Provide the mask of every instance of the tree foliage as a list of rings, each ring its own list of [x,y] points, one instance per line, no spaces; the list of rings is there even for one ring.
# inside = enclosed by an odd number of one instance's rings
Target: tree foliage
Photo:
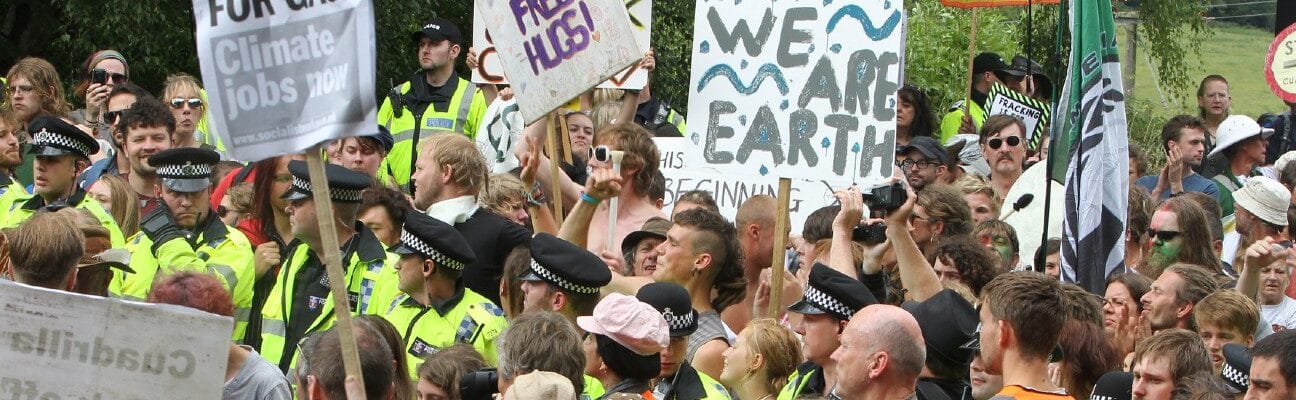
[[[1203,16],[1205,0],[1142,0],[1138,5],[1140,39],[1139,46],[1147,50],[1150,57],[1156,64],[1156,71],[1161,82],[1166,85],[1173,98],[1185,95],[1195,82],[1189,77],[1190,65],[1184,61],[1186,55],[1191,53],[1199,58],[1201,43],[1210,37],[1211,31]]]
[[[7,18],[0,19],[0,67],[6,67],[24,56],[44,57],[57,66],[66,86],[71,87],[84,76],[83,64],[90,53],[101,48],[117,48],[129,59],[133,81],[156,93],[167,75],[178,72],[199,75],[192,9],[187,1],[165,0],[12,0],[0,9]],[[908,0],[908,9],[905,81],[925,89],[933,97],[933,106],[942,109],[962,97],[966,84],[970,11],[942,6],[938,0]],[[466,39],[471,39],[473,2],[460,0],[375,0],[377,47],[377,91],[381,96],[391,85],[405,80],[417,69],[416,50],[408,36],[432,16],[440,16],[457,23]],[[1157,63],[1161,80],[1181,92],[1191,84],[1182,55],[1198,51],[1198,45],[1210,32],[1201,16],[1203,2],[1219,0],[1143,0],[1140,4],[1146,48]],[[1063,78],[1052,71],[1066,71],[1056,60],[1066,57],[1067,34],[1061,36],[1061,49],[1057,46],[1058,6],[1034,6],[1028,34],[1025,6],[980,9],[976,51],[996,51],[1007,59],[1025,51],[1028,36],[1032,58],[1040,62],[1059,84]],[[653,46],[659,62],[653,80],[654,94],[681,111],[687,110],[695,0],[658,0],[654,2]],[[467,74],[461,63],[460,74]]]

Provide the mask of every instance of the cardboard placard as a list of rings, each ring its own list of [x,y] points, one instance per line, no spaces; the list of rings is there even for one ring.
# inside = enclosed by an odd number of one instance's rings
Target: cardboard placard
[[[904,18],[902,2],[747,1],[740,2],[704,1],[696,5],[693,61],[689,92],[689,155],[695,165],[713,168],[727,175],[734,174],[801,179],[812,177],[831,182],[878,182],[893,175],[895,150],[895,114],[903,48],[901,22]]]
[[[513,77],[511,85],[521,113],[527,123],[535,122],[551,111],[641,60],[645,51],[637,43],[624,2],[620,0],[478,0],[475,4],[476,14],[481,17],[478,23],[491,28],[490,35],[504,76]]]
[[[472,71],[472,81],[476,83],[499,84],[509,84],[508,79],[500,62],[494,43],[480,14],[474,13],[473,44],[478,53],[479,59],[478,67]],[[652,5],[651,0],[624,0],[630,22],[634,30],[636,41],[642,49],[651,49]],[[648,72],[635,65],[622,71],[600,84],[598,88],[621,89],[619,88],[641,89],[647,84]]]
[[[199,60],[209,99],[211,123],[234,159],[252,161],[289,153],[297,153],[323,141],[376,131],[375,68],[376,57],[372,1],[346,0],[312,3],[297,7],[291,2],[223,3],[205,0],[193,0]]]
[[[28,399],[169,399],[181,397],[188,399],[221,399],[234,319],[179,306],[138,303],[51,290],[0,280],[0,343],[0,359],[6,367],[0,369],[0,393]]]

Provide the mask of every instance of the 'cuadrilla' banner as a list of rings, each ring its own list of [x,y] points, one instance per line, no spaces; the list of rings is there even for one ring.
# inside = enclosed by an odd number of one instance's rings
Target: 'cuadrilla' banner
[[[221,400],[233,319],[179,306],[145,304],[38,288],[0,280],[0,362],[0,397],[28,399],[176,399]]]

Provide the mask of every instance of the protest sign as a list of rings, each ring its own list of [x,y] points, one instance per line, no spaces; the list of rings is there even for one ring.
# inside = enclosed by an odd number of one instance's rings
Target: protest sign
[[[520,166],[518,159],[513,153],[514,148],[522,141],[522,134],[525,127],[516,101],[512,99],[496,99],[487,109],[483,116],[482,123],[483,129],[479,129],[475,139],[476,146],[491,167],[491,173],[503,173],[508,172]]]
[[[473,38],[473,46],[478,54],[478,67],[472,71],[472,81],[476,83],[503,84],[509,83],[490,35],[480,13],[474,13]],[[652,4],[651,0],[623,0],[634,32],[634,37],[640,48],[645,50],[651,48]],[[637,64],[615,74],[597,87],[615,89],[623,88],[634,89],[641,89],[647,84],[648,72],[638,68]]]
[[[221,399],[234,319],[179,306],[137,303],[38,288],[0,280],[0,343],[0,358],[7,367],[0,370],[0,393],[22,399]]]
[[[799,178],[812,177],[831,182],[875,182],[891,176],[894,168],[896,95],[900,73],[902,2],[748,1],[738,2],[702,1],[696,7],[689,115],[693,121],[706,121],[689,125],[690,154],[702,164],[729,174],[756,174],[762,176]]]
[[[1016,117],[1024,123],[1025,129],[1024,135],[1029,149],[1037,148],[1041,139],[1046,136],[1052,109],[1045,103],[1014,91],[999,83],[994,83],[989,92],[987,102],[988,107],[987,115],[1010,115]]]
[[[307,2],[272,0],[224,3],[205,0],[193,0],[202,77],[208,91],[211,122],[235,159],[249,161],[301,151],[319,142],[376,130],[375,71],[375,42],[372,3],[366,0],[345,0],[325,2]]]
[[[722,215],[736,215],[740,205],[748,199],[757,195],[777,196],[779,187],[778,177],[747,174],[733,174],[702,164],[690,163],[687,154],[696,150],[689,140],[682,138],[654,138],[661,156],[660,169],[666,178],[663,212],[670,214],[677,198],[686,191],[699,190],[710,193],[716,201]],[[802,177],[792,179],[791,193],[789,207],[789,226],[794,234],[799,234],[809,214],[822,207],[837,204],[833,195],[833,190],[845,188],[848,184],[836,183],[821,179],[809,179]]]
[[[475,4],[476,14],[481,16],[478,23],[491,28],[490,33],[494,49],[505,76],[513,78],[512,85],[520,111],[527,123],[537,121],[547,113],[641,60],[644,52],[637,42],[624,3],[620,0],[477,0]]]

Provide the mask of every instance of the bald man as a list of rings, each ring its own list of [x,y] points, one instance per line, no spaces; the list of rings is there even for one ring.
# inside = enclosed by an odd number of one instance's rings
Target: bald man
[[[771,267],[772,263],[775,221],[778,206],[775,198],[768,195],[757,195],[749,198],[740,205],[735,218],[735,225],[737,229],[737,236],[743,256],[743,272],[747,282],[746,294],[740,305],[726,308],[721,316],[726,325],[735,332],[740,332],[750,320],[753,303],[760,284],[762,271]]]
[[[836,362],[837,376],[854,377],[858,379],[840,379],[833,391],[834,398],[873,400],[904,398],[914,392],[918,377],[924,366],[926,349],[919,325],[913,316],[899,307],[878,304],[865,307],[854,315],[840,337],[840,345],[831,358]]]

